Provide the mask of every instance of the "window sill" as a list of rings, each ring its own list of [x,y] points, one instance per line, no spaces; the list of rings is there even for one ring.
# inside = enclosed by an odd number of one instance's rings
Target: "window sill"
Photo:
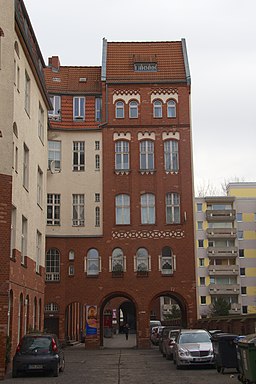
[[[137,277],[148,277],[149,273],[148,271],[137,271]]]

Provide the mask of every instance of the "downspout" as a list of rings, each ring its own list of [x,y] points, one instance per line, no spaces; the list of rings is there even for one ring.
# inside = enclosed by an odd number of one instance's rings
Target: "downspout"
[[[107,55],[107,39],[103,38],[102,57],[102,64],[101,79],[104,83],[105,81],[105,123],[109,122],[108,121],[108,106],[107,102],[108,98],[108,86],[106,82],[106,73]]]

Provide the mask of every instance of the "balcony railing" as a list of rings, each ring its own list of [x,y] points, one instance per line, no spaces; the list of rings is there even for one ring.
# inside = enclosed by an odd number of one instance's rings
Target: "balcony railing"
[[[235,295],[240,293],[240,285],[238,284],[210,284],[209,287],[209,294],[212,295],[226,294],[227,295]]]
[[[208,239],[223,238],[230,238],[235,239],[237,236],[237,230],[234,228],[208,228],[206,232],[207,233],[207,237]]]
[[[220,276],[229,275],[227,276],[234,275],[238,275],[239,273],[239,266],[237,265],[209,265],[208,270],[209,275],[214,276]]]
[[[214,221],[222,221],[227,222],[234,221],[236,217],[236,211],[232,209],[228,210],[206,210],[206,220],[211,222]]]
[[[60,273],[46,273],[45,278],[46,282],[55,282],[60,280]]]
[[[212,247],[208,247],[207,250],[207,254],[209,258],[231,258],[231,257],[233,258],[238,256],[238,248],[236,247],[226,247],[222,248]]]

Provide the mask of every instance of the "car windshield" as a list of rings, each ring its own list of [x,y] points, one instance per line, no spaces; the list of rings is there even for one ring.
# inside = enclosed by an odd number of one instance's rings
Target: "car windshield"
[[[200,332],[202,333],[185,333],[180,335],[180,337],[179,342],[183,344],[190,343],[197,343],[206,342],[210,342],[210,338],[208,334],[204,332]]]
[[[20,352],[29,354],[30,353],[41,353],[46,354],[51,352],[52,343],[50,342],[52,341],[51,337],[39,337],[35,336],[33,337],[24,337],[24,338],[21,343]]]

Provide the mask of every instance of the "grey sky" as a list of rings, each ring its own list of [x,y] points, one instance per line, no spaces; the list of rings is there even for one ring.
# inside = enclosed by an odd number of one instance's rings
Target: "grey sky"
[[[99,0],[95,1],[75,0],[68,2],[61,0],[44,0],[43,3],[33,0],[24,0],[46,64],[49,56],[58,55],[62,65],[101,65],[102,41],[103,37],[110,41],[170,41],[186,39],[192,82],[192,129],[194,153],[194,172],[196,189],[209,184],[219,189],[224,180],[256,181],[256,119],[254,114],[256,109],[255,91],[256,87],[256,0],[250,0],[128,0]]]

